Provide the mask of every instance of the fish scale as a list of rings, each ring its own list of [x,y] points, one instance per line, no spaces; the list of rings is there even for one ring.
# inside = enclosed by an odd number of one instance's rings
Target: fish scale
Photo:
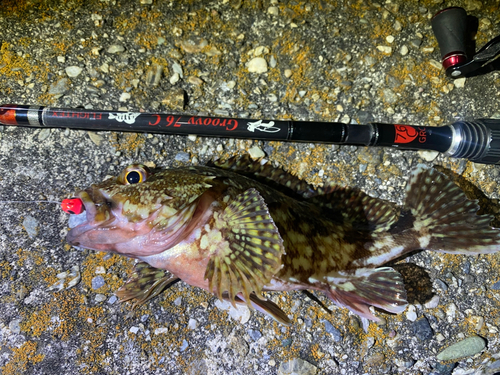
[[[280,291],[310,289],[323,292],[333,301],[366,319],[378,320],[368,307],[375,306],[392,313],[401,313],[407,305],[402,275],[384,264],[415,250],[422,249],[465,254],[490,253],[500,251],[500,231],[489,226],[492,216],[476,214],[479,206],[466,198],[464,193],[444,175],[420,165],[412,172],[407,188],[407,196],[403,207],[367,195],[356,188],[340,187],[331,184],[316,190],[305,182],[270,164],[244,157],[216,163],[211,166],[192,166],[153,173],[139,165],[129,166],[117,177],[92,186],[79,194],[87,211],[87,221],[72,229],[67,236],[68,243],[91,249],[118,253],[140,260],[134,275],[118,293],[121,297],[143,303],[169,285],[177,278],[234,303],[243,303],[269,315],[283,324],[290,324],[289,318],[279,307],[262,296],[261,291]],[[140,173],[141,178],[127,178],[129,173]],[[162,270],[170,271],[174,275],[164,274]]]

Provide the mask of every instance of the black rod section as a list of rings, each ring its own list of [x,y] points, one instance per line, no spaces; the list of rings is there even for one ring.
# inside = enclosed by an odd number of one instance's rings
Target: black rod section
[[[91,130],[143,132],[179,135],[189,135],[285,141],[325,143],[334,144],[391,147],[403,150],[432,150],[447,154],[452,157],[466,158],[474,162],[489,164],[500,164],[500,120],[484,119],[469,121],[460,121],[450,125],[438,127],[375,123],[356,125],[333,122],[240,119],[179,114],[129,112],[70,109],[10,104],[0,105],[0,124],[11,126],[44,127],[50,128],[54,127]]]

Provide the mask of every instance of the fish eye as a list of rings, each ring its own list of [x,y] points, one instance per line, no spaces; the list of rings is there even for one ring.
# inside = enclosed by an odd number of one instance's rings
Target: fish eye
[[[137,171],[131,171],[127,173],[125,177],[126,181],[130,184],[134,184],[142,182],[142,175]]]
[[[133,184],[141,183],[146,181],[146,180],[149,175],[149,171],[145,166],[136,164],[128,167],[122,172],[118,178],[119,182],[120,182],[126,185]]]

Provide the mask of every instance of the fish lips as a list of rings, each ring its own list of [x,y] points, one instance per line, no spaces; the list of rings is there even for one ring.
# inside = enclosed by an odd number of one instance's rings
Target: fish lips
[[[123,236],[120,238],[111,230],[116,220],[109,209],[109,219],[105,221],[95,221],[99,209],[94,201],[90,196],[89,192],[94,196],[96,195],[94,191],[82,191],[77,194],[77,197],[81,199],[85,208],[86,216],[86,221],[71,229],[66,236],[66,241],[73,246],[83,247],[89,249],[101,251],[115,251],[115,244],[117,243],[118,237],[122,243],[123,241]]]

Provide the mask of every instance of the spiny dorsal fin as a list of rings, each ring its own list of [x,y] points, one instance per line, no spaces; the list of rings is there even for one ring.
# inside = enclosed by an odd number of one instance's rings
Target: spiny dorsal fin
[[[375,232],[382,232],[388,230],[397,219],[397,214],[392,204],[372,197],[357,189],[329,185],[322,189],[327,194],[317,196],[312,198],[308,201],[331,210],[334,215],[342,215],[344,221],[351,222],[357,229],[364,230],[369,230]]]
[[[246,302],[250,305],[250,295],[253,291],[258,297],[262,289],[271,279],[281,267],[281,257],[284,252],[283,241],[263,199],[255,188],[251,188],[237,196],[216,219],[214,225],[216,229],[220,230],[223,240],[219,246],[211,252],[205,275],[209,282],[209,288],[220,300],[223,292],[227,292],[230,300],[233,304],[237,294],[242,293]]]
[[[259,179],[286,194],[296,194],[303,198],[307,198],[316,195],[317,193],[313,186],[293,175],[287,172],[283,169],[274,167],[270,161],[263,162],[263,159],[253,160],[247,153],[246,155],[231,158],[224,161],[220,160],[212,161],[212,165],[223,169],[227,169],[254,179]]]

